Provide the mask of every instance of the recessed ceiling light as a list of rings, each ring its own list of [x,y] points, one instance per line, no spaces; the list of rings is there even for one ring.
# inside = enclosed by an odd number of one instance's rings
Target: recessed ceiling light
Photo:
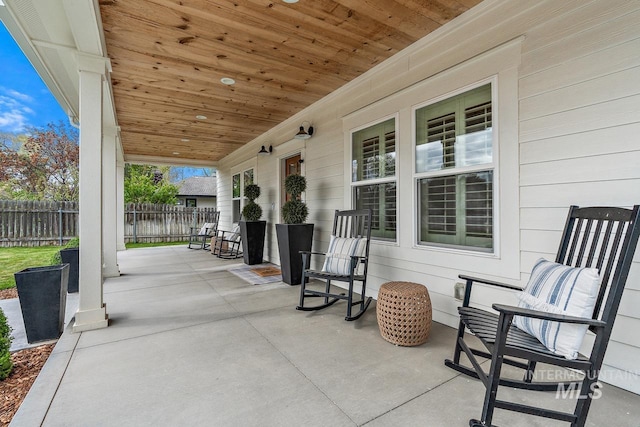
[[[177,152],[173,152],[173,155],[178,155],[181,153]]]
[[[224,77],[220,79],[221,82],[226,85],[231,85],[235,84],[235,80],[231,78],[227,77]]]
[[[189,142],[190,140],[191,139],[183,138],[180,140],[183,142]]]
[[[283,0],[283,2],[291,4],[296,3],[299,1],[297,0]]]
[[[196,115],[195,118],[199,120],[206,120],[207,118],[206,116],[202,115]]]

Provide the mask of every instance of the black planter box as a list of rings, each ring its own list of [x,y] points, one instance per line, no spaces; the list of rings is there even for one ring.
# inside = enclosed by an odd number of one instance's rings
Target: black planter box
[[[292,285],[297,285],[301,283],[302,273],[302,257],[299,251],[311,251],[313,234],[314,224],[276,224],[276,229],[282,276],[285,283]]]
[[[239,222],[241,234],[243,255],[244,263],[248,265],[261,264],[263,261],[263,255],[266,227],[266,221],[241,221]]]
[[[66,263],[69,264],[69,268],[68,293],[77,293],[79,290],[79,248],[69,248],[67,249],[62,249],[60,252],[62,263]]]
[[[69,266],[68,264],[29,268],[14,274],[28,343],[32,343],[59,338],[63,331],[64,325]]]

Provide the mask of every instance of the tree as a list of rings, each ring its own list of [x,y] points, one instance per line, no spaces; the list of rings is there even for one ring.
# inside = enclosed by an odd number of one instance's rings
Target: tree
[[[5,134],[1,136],[0,153],[0,197],[12,199],[47,200],[78,200],[79,163],[78,131],[68,124],[60,122],[56,124],[50,123],[44,128],[29,128],[27,133],[23,135],[9,135]]]
[[[169,167],[158,167],[150,165],[141,165],[125,164],[124,194],[125,202],[140,203],[175,204],[177,200],[178,187],[169,182]]]

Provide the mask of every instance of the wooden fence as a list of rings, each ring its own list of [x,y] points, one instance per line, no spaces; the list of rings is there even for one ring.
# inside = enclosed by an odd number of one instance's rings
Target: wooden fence
[[[215,208],[192,208],[174,205],[146,204],[128,204],[125,210],[125,223],[124,227],[125,237],[125,242],[160,242],[183,241],[188,240],[191,226],[200,226],[206,222],[211,222]]]
[[[22,201],[0,200],[0,247],[23,246],[61,245],[78,235],[78,225],[79,215],[77,202],[31,201]],[[210,221],[215,208],[190,208],[182,206],[153,204],[128,204],[125,208],[124,228],[125,242],[167,242],[188,240],[190,228]]]

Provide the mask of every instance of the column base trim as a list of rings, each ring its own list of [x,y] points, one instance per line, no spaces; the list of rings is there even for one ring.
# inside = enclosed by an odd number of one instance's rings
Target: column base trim
[[[78,310],[75,315],[75,321],[72,327],[72,331],[75,333],[80,332],[105,328],[108,326],[108,315],[106,312],[106,304],[103,304],[101,308],[90,310],[83,310],[85,311]]]
[[[103,276],[106,278],[119,277],[121,273],[120,272],[119,267],[116,263],[114,266],[105,266],[104,270],[103,271]]]

